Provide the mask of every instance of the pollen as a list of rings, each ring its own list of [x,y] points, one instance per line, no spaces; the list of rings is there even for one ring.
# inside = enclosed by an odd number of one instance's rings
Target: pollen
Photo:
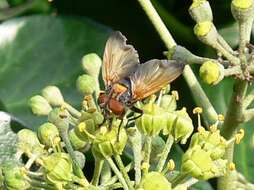
[[[235,135],[235,140],[236,144],[239,144],[243,138],[245,133],[246,132],[242,129],[238,130],[240,131]]]
[[[229,170],[234,171],[236,168],[235,164],[232,162],[230,163],[229,164]]]
[[[173,159],[170,159],[168,163],[167,162],[167,167],[169,171],[173,171],[175,168],[175,163]]]
[[[178,91],[175,90],[170,93],[174,96],[172,97],[175,97],[175,100],[179,100],[179,96]]]
[[[81,132],[85,131],[86,128],[86,124],[83,122],[81,122],[78,126],[79,131]]]
[[[211,132],[216,132],[218,128],[217,127],[216,125],[211,125],[209,128]]]
[[[218,121],[223,122],[224,120],[224,115],[220,114],[218,116]]]
[[[193,109],[193,114],[201,114],[203,111],[204,110],[200,107],[197,107]]]

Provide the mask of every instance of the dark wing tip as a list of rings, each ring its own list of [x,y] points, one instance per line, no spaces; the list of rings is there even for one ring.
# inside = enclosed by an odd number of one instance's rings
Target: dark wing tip
[[[113,32],[112,32],[109,38],[110,39],[120,41],[125,44],[126,44],[127,38],[119,31],[115,31]]]
[[[165,68],[175,66],[173,67],[178,68],[182,70],[183,70],[185,66],[184,62],[173,60],[160,60],[160,64],[161,62],[160,66],[165,67]]]

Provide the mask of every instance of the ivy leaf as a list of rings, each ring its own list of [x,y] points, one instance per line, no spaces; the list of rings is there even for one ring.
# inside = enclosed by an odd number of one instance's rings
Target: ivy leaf
[[[40,93],[41,89],[48,85],[56,85],[61,89],[66,101],[75,105],[79,106],[82,98],[81,94],[77,93],[75,82],[77,77],[82,74],[81,61],[82,56],[88,53],[95,52],[101,56],[105,45],[105,42],[108,37],[110,30],[85,18],[58,17],[52,16],[31,16],[21,18],[13,19],[3,23],[0,26],[0,57],[1,61],[0,74],[0,101],[6,110],[22,120],[28,128],[34,129],[43,122],[47,118],[36,117],[32,115],[27,105],[28,99],[32,96]]]

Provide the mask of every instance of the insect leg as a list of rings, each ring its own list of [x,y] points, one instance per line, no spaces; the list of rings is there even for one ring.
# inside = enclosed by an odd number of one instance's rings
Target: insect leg
[[[118,141],[119,143],[120,133],[121,126],[123,122],[123,118],[122,118],[118,127],[117,139],[117,143]]]
[[[140,114],[136,116],[134,116],[132,117],[127,120],[126,127],[128,126],[129,122],[133,121],[137,119],[143,115],[143,110],[140,109],[134,106],[133,106],[130,108],[133,112],[138,113]]]

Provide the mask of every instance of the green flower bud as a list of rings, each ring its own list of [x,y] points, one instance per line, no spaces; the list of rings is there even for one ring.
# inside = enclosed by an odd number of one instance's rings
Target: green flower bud
[[[11,162],[10,163],[6,163],[3,167],[3,170],[2,170],[4,177],[4,182],[7,189],[16,190],[25,190],[30,188],[30,185],[26,178],[27,177],[25,174],[23,169],[15,164],[16,163]]]
[[[49,147],[54,145],[54,140],[55,138],[60,136],[59,133],[58,129],[57,128],[54,124],[48,122],[43,124],[38,128],[37,134],[39,139],[41,143]]]
[[[155,136],[159,134],[162,129],[167,126],[167,122],[168,114],[165,110],[154,103],[149,102],[149,103],[143,106],[143,115],[136,120],[136,125],[140,132],[144,134],[145,135],[151,136]]]
[[[219,83],[224,77],[224,68],[220,63],[213,61],[205,61],[200,68],[199,73],[200,76],[204,82],[210,85],[214,85]]]
[[[102,61],[100,57],[95,53],[88,53],[90,54],[86,54],[82,59],[82,65],[83,69],[85,72],[86,73],[91,76],[95,78],[99,78],[98,77],[100,73],[100,69],[102,64]]]
[[[33,114],[41,116],[46,115],[50,114],[49,113],[52,109],[50,105],[47,100],[43,97],[39,95],[37,95],[30,98],[29,102],[29,106],[31,107]]]
[[[165,110],[170,112],[176,110],[177,106],[176,100],[174,96],[170,95],[163,95],[161,99],[160,106],[161,107],[165,109]]]
[[[254,4],[253,0],[233,0],[231,4],[231,11],[233,15],[234,18],[239,22],[244,22],[248,20],[249,19],[253,19],[254,8]]]
[[[60,106],[64,103],[64,99],[61,93],[61,92],[58,87],[54,86],[49,86],[45,87],[42,91],[42,96],[48,101],[50,105],[55,106]]]
[[[184,154],[182,158],[182,164],[181,168],[182,172],[187,173],[196,178],[202,180],[207,180],[211,178],[221,176],[225,174],[226,165],[226,161],[221,159],[214,161],[212,160],[210,156],[210,152],[206,152],[205,150],[201,149],[201,146],[197,145],[192,148],[188,149]]]
[[[118,122],[115,122],[110,130],[105,127],[102,127],[97,131],[95,140],[93,142],[92,147],[92,151],[95,157],[102,159],[108,156],[110,157],[111,156],[115,154],[121,154],[127,142],[128,137],[125,129],[122,127],[119,129],[118,124],[119,126]],[[118,129],[119,131],[120,129],[119,134],[118,133]]]
[[[170,112],[168,113],[167,124],[166,126],[163,130],[163,134],[166,135],[170,133],[172,133],[173,129],[173,126],[174,128],[176,122],[177,116],[176,112]]]
[[[182,110],[176,111],[176,115],[177,115],[176,119],[174,122],[173,127],[172,134],[176,141],[181,141],[181,144],[185,144],[187,140],[193,132],[194,128],[192,121],[188,114],[186,110],[186,108],[182,108]]]
[[[95,83],[96,83],[95,79],[92,76],[84,74],[84,75],[79,76],[76,82],[77,89],[82,93],[88,95],[86,94],[91,94],[95,91],[96,87]]]
[[[30,155],[32,153],[37,154],[41,154],[45,153],[44,146],[40,144],[39,139],[37,137],[36,133],[28,129],[21,129],[17,134],[17,146],[19,150],[21,150],[26,153]]]
[[[160,173],[158,172],[151,172],[147,174],[146,174],[142,181],[141,180],[140,188],[146,190],[171,190],[171,184],[167,179],[167,178]]]
[[[74,151],[75,156],[78,162],[80,167],[83,168],[85,166],[85,162],[86,160],[85,156],[82,152],[76,151]]]
[[[194,32],[196,36],[197,36],[199,40],[208,45],[212,47],[214,47],[216,46],[218,34],[216,29],[212,22],[208,21],[204,21],[204,22],[197,23],[194,28]]]
[[[87,142],[80,139],[76,134],[74,129],[73,129],[69,131],[69,138],[73,148],[76,150],[79,150],[84,148],[87,144]]]
[[[213,16],[211,8],[209,2],[205,0],[194,0],[190,8],[189,7],[189,12],[191,16],[197,23],[201,22],[208,21],[212,22],[213,18]]]
[[[68,154],[64,153],[54,153],[50,155],[42,158],[43,162],[43,166],[45,173],[46,179],[50,182],[54,184],[67,184],[67,183],[72,181],[73,173],[72,162]]]
[[[69,115],[68,111],[60,108],[54,108],[48,115],[48,121],[58,127],[59,126],[68,126],[69,124],[69,123],[68,119]]]

